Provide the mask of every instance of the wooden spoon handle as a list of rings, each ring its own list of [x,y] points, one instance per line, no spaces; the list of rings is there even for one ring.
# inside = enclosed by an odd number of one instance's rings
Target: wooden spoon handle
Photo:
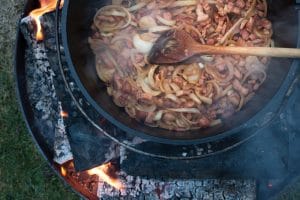
[[[202,45],[197,45],[193,46],[192,50],[194,53],[201,54],[208,54],[208,55],[213,54],[217,54],[238,55],[245,55],[273,57],[277,57],[296,58],[300,58],[300,49],[292,48],[281,48],[261,47],[230,47]]]

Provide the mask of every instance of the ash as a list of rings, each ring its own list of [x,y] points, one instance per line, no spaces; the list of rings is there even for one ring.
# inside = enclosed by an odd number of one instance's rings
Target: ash
[[[122,172],[120,175],[124,181],[126,188],[119,191],[108,185],[107,183],[99,182],[97,195],[101,199],[140,199],[142,200],[147,199],[152,200],[161,199],[170,200],[168,199],[189,200],[200,200],[198,199],[207,200],[234,200],[238,199],[243,200],[251,200],[256,199],[256,182],[253,180],[223,180],[217,179],[183,180],[169,180],[165,181],[158,179],[148,179],[130,176]]]

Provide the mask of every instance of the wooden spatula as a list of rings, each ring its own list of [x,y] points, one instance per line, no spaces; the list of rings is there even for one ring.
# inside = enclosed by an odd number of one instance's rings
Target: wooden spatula
[[[148,57],[148,61],[153,64],[172,64],[184,62],[188,59],[197,55],[211,55],[215,54],[234,55],[245,55],[275,57],[300,58],[300,49],[288,48],[282,48],[260,47],[236,47],[214,46],[204,45],[200,44],[191,37],[187,32],[180,30],[171,30],[164,33],[156,42],[152,48]]]

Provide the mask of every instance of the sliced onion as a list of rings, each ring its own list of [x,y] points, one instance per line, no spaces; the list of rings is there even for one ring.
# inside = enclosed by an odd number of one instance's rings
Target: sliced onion
[[[212,127],[222,124],[222,120],[220,119],[215,119],[217,120],[213,120],[210,124],[210,127]]]
[[[214,79],[221,84],[226,84],[230,81],[231,81],[234,76],[234,67],[233,65],[229,60],[225,59],[223,60],[225,61],[228,72],[227,76],[225,77],[227,78],[220,77],[220,76],[219,72],[215,69],[211,67],[207,67],[205,68],[206,72],[212,76],[213,76]]]
[[[170,85],[174,92],[176,92],[180,90],[180,89],[179,85],[178,87],[177,84],[173,83],[170,83]]]
[[[195,0],[177,0],[179,1],[175,1],[170,7],[172,8],[177,7],[188,6],[192,6],[197,4],[197,1]]]
[[[117,35],[119,36],[115,36],[113,39],[112,37],[111,43],[113,44],[117,42],[118,41],[122,40],[126,40],[132,42],[132,40],[129,36],[123,35]]]
[[[194,125],[198,124],[198,121],[192,121],[188,119],[188,118],[184,116],[184,113],[180,113],[181,118],[188,123],[192,125]]]
[[[140,27],[140,28],[148,30],[146,29],[148,29],[152,27],[158,26],[157,25],[155,20],[152,16],[148,15],[146,16],[141,17],[138,23]]]
[[[186,94],[183,90],[180,90],[176,92],[176,96],[179,97]]]
[[[189,96],[192,100],[198,104],[201,104],[202,103],[200,99],[193,93],[192,93],[190,94],[189,95]]]
[[[204,69],[205,67],[203,63],[198,63],[198,65],[200,69]]]
[[[198,109],[194,108],[170,108],[166,110],[171,111],[183,113],[191,113],[200,114],[200,111]]]
[[[103,11],[101,14],[101,15],[110,16],[125,17],[126,17],[126,13],[115,10],[111,10],[113,11]]]
[[[177,99],[176,95],[172,94],[168,94],[164,97],[171,100],[175,102],[179,101],[178,100],[178,97]]]
[[[140,38],[145,41],[152,42],[154,42],[158,39],[159,35],[160,34],[157,34],[148,32],[146,33],[140,34]]]
[[[153,96],[157,96],[162,93],[160,92],[162,91],[156,91],[151,89],[148,84],[145,83],[145,79],[140,80],[139,78],[138,83],[139,83],[141,87],[144,92],[149,94]]]
[[[176,22],[175,20],[168,20],[159,16],[158,14],[156,17],[159,22],[167,26],[173,26],[177,23]]]
[[[101,36],[105,37],[109,37],[113,36],[113,33],[107,33],[101,32]]]
[[[172,90],[170,86],[169,81],[168,79],[164,79],[160,82],[162,83],[161,87],[162,87],[164,92],[168,94],[168,93],[172,93]]]
[[[108,86],[107,89],[107,93],[111,96],[113,92],[113,88],[110,86]]]
[[[212,99],[208,97],[206,97],[200,94],[199,91],[195,91],[196,96],[203,102],[206,104],[211,105],[212,103]]]
[[[214,57],[210,55],[205,55],[201,56],[201,59],[206,62],[212,62],[214,59]]]
[[[228,95],[228,94],[232,89],[233,87],[231,83],[230,85],[225,88],[221,93],[221,98],[223,96]]]
[[[130,117],[134,118],[136,115],[136,109],[134,107],[130,106],[126,106],[125,109],[125,110]]]
[[[159,65],[154,65],[154,67],[153,65],[149,71],[148,76],[148,80],[149,84],[152,88],[156,88],[155,81],[153,77],[154,77],[154,73],[158,66]]]
[[[162,32],[172,29],[171,27],[167,26],[157,26],[149,28],[149,32]]]
[[[103,81],[107,83],[108,82],[111,80],[115,71],[115,69],[113,68],[106,68],[99,64],[97,64],[96,67],[97,74],[99,78]]]
[[[190,83],[196,84],[199,80],[200,78],[199,74],[194,74],[196,75],[192,75],[187,77],[187,81]]]
[[[136,109],[140,110],[138,111],[149,112],[147,113],[151,112],[154,112],[156,108],[156,105],[152,105],[148,106],[137,104],[136,107]]]
[[[213,98],[218,99],[221,97],[221,91],[220,86],[215,82],[217,81],[211,80],[213,81],[208,81],[208,83],[212,84],[215,90],[215,97]]]
[[[163,110],[159,110],[155,115],[153,119],[153,121],[160,121],[164,112]]]
[[[176,78],[176,77],[180,72],[181,71],[185,68],[185,65],[179,65],[181,66],[177,66],[174,71],[173,70],[172,77],[173,79]]]
[[[140,9],[147,5],[146,2],[141,2],[129,8],[128,9],[129,12],[132,12]]]
[[[181,128],[188,129],[190,125],[187,121],[180,119],[177,118],[176,121],[177,126]]]
[[[94,18],[94,23],[97,28],[102,32],[110,32],[115,30],[122,29],[126,28],[131,22],[131,15],[126,8],[123,7],[119,5],[107,5],[109,6],[105,6],[98,10]],[[118,13],[119,16],[121,14],[119,13],[124,13],[126,20],[125,24],[122,25],[114,23],[113,24],[109,24],[107,23],[103,25],[104,24],[99,24],[98,21],[97,17],[100,15],[103,15],[103,11],[107,16],[107,13]]]
[[[137,33],[133,38],[133,43],[135,48],[140,52],[146,54],[148,54],[151,50],[154,44],[151,42],[146,41],[141,39],[139,35]]]
[[[224,44],[228,39],[232,37],[233,33],[239,28],[244,19],[245,18],[240,18],[225,34],[221,39],[219,42],[220,44]]]

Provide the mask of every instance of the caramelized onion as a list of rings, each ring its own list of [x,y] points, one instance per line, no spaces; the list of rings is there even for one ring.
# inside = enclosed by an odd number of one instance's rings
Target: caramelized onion
[[[138,51],[142,53],[147,54],[149,53],[153,46],[153,43],[151,42],[146,41],[141,39],[139,35],[137,33],[133,38],[133,43],[135,47]]]
[[[129,12],[132,12],[140,9],[147,5],[147,3],[145,2],[141,2],[129,8],[128,9]]]
[[[189,6],[192,6],[197,4],[197,1],[195,0],[179,0],[175,1],[170,7],[172,8],[177,7]]]
[[[200,111],[198,109],[194,108],[170,108],[166,110],[171,111],[183,113],[191,113],[200,114]]]
[[[203,102],[209,105],[213,104],[212,103],[212,99],[204,96],[202,95],[197,91],[195,91],[196,96]]]
[[[177,99],[176,95],[172,94],[168,94],[164,97],[171,100],[175,102],[179,101],[178,100],[178,97]]]
[[[201,104],[202,103],[200,99],[193,93],[192,93],[190,94],[189,95],[189,96],[192,100],[198,104]]]
[[[145,112],[154,112],[156,108],[156,106],[155,105],[151,105],[149,106],[137,104],[136,106],[137,110]]]
[[[215,119],[217,120],[214,120],[210,123],[210,127],[214,127],[218,125],[222,124],[222,120],[220,119]]]
[[[168,20],[159,16],[158,14],[156,17],[159,22],[167,26],[174,26],[176,23],[176,21],[172,20]]]
[[[149,71],[148,76],[148,81],[149,83],[152,88],[156,88],[156,86],[155,81],[153,77],[154,77],[154,73],[158,66],[159,65],[154,65],[154,67],[153,65]]]
[[[140,28],[148,30],[146,29],[148,29],[152,27],[156,27],[157,25],[155,20],[152,16],[148,15],[146,16],[142,16],[144,17],[140,18],[138,25],[139,23]]]
[[[160,121],[163,115],[164,111],[163,110],[159,110],[155,115],[153,119],[153,121]]]
[[[139,83],[141,87],[144,92],[149,94],[153,96],[158,96],[160,94],[162,93],[160,91],[156,91],[152,89],[151,89],[149,85],[145,83],[145,79],[138,79],[138,83]]]
[[[109,6],[105,6],[98,10],[94,18],[94,23],[97,28],[102,32],[109,32],[117,30],[126,28],[131,22],[131,15],[126,8],[123,7],[118,5],[107,5]],[[119,23],[100,23],[98,18],[101,14],[102,16],[104,12],[105,15],[108,15],[108,13],[112,13],[109,15],[113,16],[114,13],[120,15],[120,13],[122,13],[124,14],[125,22],[123,25]]]
[[[156,26],[149,28],[149,32],[162,32],[167,31],[171,29],[171,27],[167,26]]]

